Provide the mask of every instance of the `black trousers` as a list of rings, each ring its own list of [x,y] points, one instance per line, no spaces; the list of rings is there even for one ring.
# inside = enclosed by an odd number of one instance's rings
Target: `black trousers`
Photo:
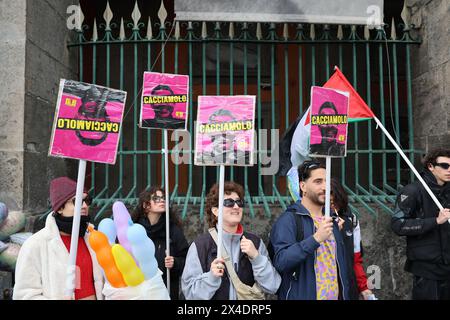
[[[414,276],[413,281],[413,287],[412,300],[450,300],[450,280],[432,280],[428,279],[418,276]]]

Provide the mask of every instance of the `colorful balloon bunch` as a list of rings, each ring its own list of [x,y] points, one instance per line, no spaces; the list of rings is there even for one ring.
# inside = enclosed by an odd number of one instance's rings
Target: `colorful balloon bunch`
[[[89,242],[92,248],[95,252],[98,263],[103,269],[106,278],[111,285],[116,288],[120,288],[128,286],[136,286],[140,284],[145,280],[153,278],[157,274],[158,266],[155,256],[155,247],[152,241],[147,235],[145,228],[139,224],[133,224],[132,220],[128,211],[122,202],[116,201],[113,205],[113,220],[109,218],[103,219],[100,223],[97,231],[89,226]],[[120,244],[115,244],[117,236]]]

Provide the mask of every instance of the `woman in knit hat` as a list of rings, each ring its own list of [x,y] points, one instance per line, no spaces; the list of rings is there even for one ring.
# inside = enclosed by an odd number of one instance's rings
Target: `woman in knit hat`
[[[73,299],[77,300],[86,299],[102,299],[103,279],[102,271],[96,260],[94,251],[90,248],[86,233],[89,222],[89,209],[90,201],[87,194],[83,193],[83,201],[81,209],[79,236],[76,263],[76,286],[73,297],[65,297],[65,290],[66,276],[69,259],[71,236],[75,205],[76,182],[66,177],[59,177],[50,182],[50,198],[53,212],[47,216],[45,227],[27,239],[20,250],[16,265],[13,299],[17,300],[44,299]]]

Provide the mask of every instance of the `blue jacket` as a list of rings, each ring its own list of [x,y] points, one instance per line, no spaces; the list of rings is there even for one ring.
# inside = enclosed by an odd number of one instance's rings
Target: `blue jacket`
[[[274,259],[273,263],[283,279],[278,293],[278,298],[284,300],[316,300],[316,278],[314,266],[316,255],[316,250],[321,246],[313,237],[315,230],[313,219],[307,209],[299,201],[288,207],[286,211],[281,215],[273,226],[270,234],[270,238],[274,251]],[[353,266],[348,266],[345,257],[345,246],[340,232],[337,223],[334,223],[333,233],[336,240],[337,263],[338,265],[340,297],[345,300],[349,299],[349,283],[348,270]],[[303,219],[303,241],[296,242],[296,235],[297,231],[295,218],[289,211],[299,214]]]

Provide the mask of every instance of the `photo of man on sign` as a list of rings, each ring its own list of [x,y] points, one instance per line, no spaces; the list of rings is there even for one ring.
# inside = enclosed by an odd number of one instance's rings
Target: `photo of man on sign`
[[[123,113],[125,106],[126,92],[83,82],[61,79],[60,85],[49,151],[50,156],[70,158],[103,163],[114,164],[116,159]]]
[[[144,83],[141,106],[140,125],[141,128],[161,129],[178,129],[185,130],[186,126],[188,98],[188,84],[189,80],[188,76],[184,75],[168,74],[164,73],[144,72]]]
[[[312,94],[311,130],[310,155],[317,157],[343,157],[346,155],[347,123],[348,97],[334,90],[317,87],[313,87]]]
[[[253,97],[247,96],[201,96],[199,99],[199,110],[197,124],[195,162],[196,165],[232,165],[243,166],[252,165],[253,136],[254,124],[254,101]]]

